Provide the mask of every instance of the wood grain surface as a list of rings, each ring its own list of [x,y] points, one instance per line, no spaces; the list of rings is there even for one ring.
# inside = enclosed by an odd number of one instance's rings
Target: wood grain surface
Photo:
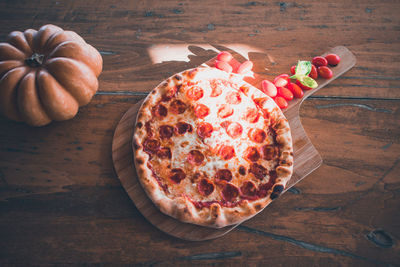
[[[0,118],[0,266],[61,265],[120,265],[203,266],[207,265],[230,266],[256,265],[313,266],[355,266],[398,265],[400,261],[400,121],[400,76],[399,1],[296,1],[286,2],[264,1],[180,1],[40,0],[32,1],[0,1],[0,40],[4,40],[9,32],[52,23],[79,33],[91,44],[101,51],[104,61],[104,71],[101,75],[99,91],[90,104],[82,108],[74,119],[40,128],[34,128]],[[262,213],[220,238],[208,241],[190,242],[171,237],[149,224],[136,208],[122,187],[113,169],[111,147],[114,130],[123,114],[162,80],[179,71],[198,65],[215,55],[215,49],[228,49],[236,45],[252,49],[247,56],[265,67],[255,71],[270,78],[289,71],[290,66],[300,59],[309,59],[339,45],[348,47],[357,57],[357,66],[303,102],[299,116],[306,132],[324,160],[323,165],[269,206],[268,213]],[[154,58],[154,53],[160,46],[185,47],[187,60]]]

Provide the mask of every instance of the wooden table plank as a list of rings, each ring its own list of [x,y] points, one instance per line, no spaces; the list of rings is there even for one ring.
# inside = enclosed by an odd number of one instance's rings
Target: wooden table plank
[[[13,1],[13,5],[7,2],[0,3],[0,17],[5,23],[0,24],[0,36],[3,40],[11,30],[23,30],[30,27],[38,28],[42,25],[50,22],[78,32],[89,42],[103,52],[104,60],[104,72],[101,77],[100,91],[149,91],[160,81],[176,72],[199,63],[174,62],[174,69],[169,63],[153,66],[148,52],[153,44],[224,44],[241,43],[264,51],[268,54],[258,55],[271,78],[277,74],[288,72],[291,65],[299,59],[309,59],[324,52],[330,47],[345,45],[357,55],[358,63],[354,70],[335,83],[335,86],[318,93],[319,96],[339,96],[381,98],[400,98],[400,77],[398,73],[400,59],[398,34],[400,19],[394,11],[400,8],[399,1],[377,3],[372,1],[335,3],[310,1],[302,3],[285,3],[241,2],[222,5],[223,12],[219,13],[211,6],[193,2],[161,1],[156,5],[148,3],[135,4],[125,1],[115,4],[108,1],[75,1],[71,3],[58,1],[41,1],[40,8],[35,2]],[[192,49],[192,54],[206,53],[198,49]]]

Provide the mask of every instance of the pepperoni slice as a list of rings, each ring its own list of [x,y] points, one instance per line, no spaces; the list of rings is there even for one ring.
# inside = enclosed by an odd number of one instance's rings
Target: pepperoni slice
[[[193,86],[187,90],[186,95],[188,98],[193,100],[196,101],[202,98],[204,94],[203,89],[197,86]]]
[[[245,181],[240,188],[240,192],[243,196],[252,198],[257,196],[257,189],[255,184],[251,181]]]
[[[265,140],[266,136],[266,132],[261,129],[251,129],[253,130],[249,131],[249,136],[252,141],[257,143],[261,143]]]
[[[226,118],[232,115],[234,111],[232,107],[231,106],[227,104],[223,104],[223,106],[222,104],[218,111],[218,116],[221,118]]]
[[[166,117],[168,113],[167,109],[164,105],[160,104],[157,105],[152,108],[152,114],[157,117]]]
[[[154,139],[146,139],[143,145],[144,149],[145,152],[152,153],[156,153],[160,146],[160,142],[158,140]]]
[[[206,138],[210,137],[213,131],[213,127],[210,123],[204,122],[203,122],[199,124],[197,130],[197,134],[198,134],[200,138]]]
[[[277,152],[277,148],[272,145],[265,145],[261,148],[263,159],[268,160],[273,160],[275,157]]]
[[[259,160],[260,158],[260,154],[257,149],[256,147],[248,147],[246,150],[245,154],[245,158],[250,161],[253,162],[255,162]]]
[[[258,179],[262,180],[267,174],[267,169],[265,169],[262,165],[255,163],[250,164],[249,173],[251,173]]]
[[[238,171],[240,175],[245,175],[246,173],[246,168],[245,167],[241,165],[241,167],[240,165]]]
[[[178,87],[177,86],[173,86],[168,88],[166,93],[162,96],[162,101],[166,102],[172,99],[176,94],[178,90]]]
[[[209,115],[210,111],[208,107],[206,105],[202,104],[198,104],[198,106],[197,104],[194,111],[196,116],[197,117],[201,119]]]
[[[193,130],[193,129],[192,125],[184,122],[178,122],[175,129],[178,134],[185,134],[187,132],[192,132]]]
[[[251,123],[256,123],[259,119],[260,115],[259,111],[255,108],[247,108],[244,116],[245,120]]]
[[[168,125],[161,125],[159,129],[159,133],[161,138],[164,139],[168,139],[172,137],[173,136],[174,128],[172,126]]]
[[[221,81],[219,80],[214,80],[210,81],[210,84],[212,91],[210,95],[212,97],[216,97],[222,94],[223,89],[223,85]]]
[[[171,169],[170,175],[169,177],[174,183],[179,184],[186,176],[185,172],[182,169],[178,168],[173,168],[175,169]]]
[[[201,165],[204,160],[205,157],[204,156],[199,150],[191,150],[188,155],[187,158],[188,162],[192,164],[197,166]]]
[[[264,197],[268,194],[268,190],[273,186],[269,183],[265,183],[267,184],[263,184],[259,186],[259,189],[257,193],[258,197]]]
[[[229,202],[235,199],[239,194],[239,190],[235,185],[228,183],[227,182],[221,192],[222,194],[222,196],[225,201],[229,201]]]
[[[166,147],[164,147],[160,148],[157,152],[157,156],[162,159],[169,158],[167,159],[171,159],[172,155],[170,148]]]
[[[184,113],[187,108],[186,104],[182,101],[178,99],[173,100],[170,105],[170,110],[171,112],[176,114],[180,114]]]
[[[219,155],[223,158],[221,159],[227,160],[231,159],[235,154],[235,151],[233,147],[231,146],[222,145],[219,150]]]
[[[241,136],[243,130],[242,125],[236,122],[232,122],[234,123],[230,123],[226,130],[228,135],[233,138],[236,138]]]
[[[205,178],[201,179],[197,186],[197,188],[200,194],[204,196],[207,196],[211,194],[214,190],[214,184],[209,180]]]
[[[219,169],[216,173],[215,178],[218,180],[224,180],[229,182],[232,178],[232,172],[228,169]]]
[[[226,98],[226,102],[230,104],[239,104],[241,101],[241,97],[239,93],[234,91],[230,91],[232,92],[227,93]]]

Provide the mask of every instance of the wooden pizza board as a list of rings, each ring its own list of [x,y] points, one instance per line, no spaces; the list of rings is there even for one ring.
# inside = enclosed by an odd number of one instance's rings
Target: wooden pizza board
[[[205,227],[181,222],[160,212],[148,197],[139,183],[134,165],[132,144],[133,132],[137,112],[143,100],[135,104],[124,114],[116,128],[113,139],[112,148],[112,155],[115,170],[120,180],[122,185],[142,215],[160,230],[175,237],[187,240],[198,241],[212,239],[222,236],[234,229],[238,225],[233,225],[218,229]],[[318,79],[319,86],[312,90],[306,91],[303,98],[290,101],[289,107],[283,111],[289,122],[293,139],[294,153],[294,171],[292,176],[285,189],[286,191],[308,175],[322,164],[322,159],[305,132],[302,126],[299,115],[300,104],[308,97],[353,67],[356,62],[355,56],[345,47],[340,46],[335,48],[324,54],[335,53],[341,57],[341,61],[339,65],[333,68],[333,77],[328,80]],[[262,77],[257,76],[254,78],[248,78],[246,81],[259,88],[261,83]],[[212,64],[213,60],[210,60],[207,64]]]

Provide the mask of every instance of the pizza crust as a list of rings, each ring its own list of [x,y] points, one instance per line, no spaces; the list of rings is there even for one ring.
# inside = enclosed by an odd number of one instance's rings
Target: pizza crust
[[[141,185],[148,196],[159,210],[165,214],[184,222],[215,228],[219,228],[234,224],[237,224],[254,216],[281,194],[290,178],[293,171],[293,150],[291,133],[288,121],[273,100],[256,88],[242,81],[240,76],[229,74],[213,68],[196,68],[176,74],[160,84],[146,97],[139,110],[137,117],[133,139],[134,161],[138,177]],[[279,159],[279,164],[276,168],[277,177],[274,185],[268,192],[266,197],[255,200],[243,200],[234,207],[229,207],[223,206],[218,203],[212,203],[209,207],[196,208],[192,201],[186,196],[175,196],[172,198],[167,195],[155,178],[153,172],[149,166],[150,157],[144,150],[142,145],[146,137],[146,124],[152,117],[151,109],[168,90],[178,85],[179,86],[184,80],[201,79],[201,77],[213,77],[236,80],[248,87],[248,95],[253,99],[258,98],[267,98],[268,100],[264,105],[275,119],[275,123],[272,126],[276,134],[276,141],[279,145],[280,154]]]

